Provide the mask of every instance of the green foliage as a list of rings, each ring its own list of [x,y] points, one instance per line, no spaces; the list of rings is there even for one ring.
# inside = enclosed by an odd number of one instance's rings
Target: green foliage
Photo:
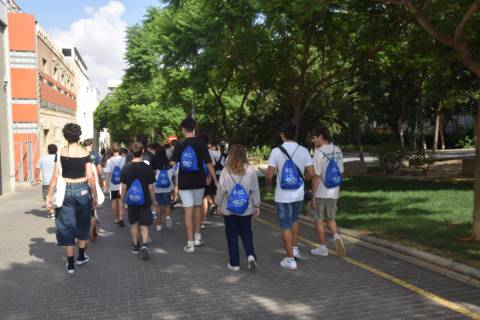
[[[254,147],[249,149],[247,153],[248,153],[248,155],[249,159],[255,163],[261,163],[268,159],[269,155],[270,155],[271,149],[269,146],[263,146],[259,147]]]
[[[404,162],[408,159],[409,153],[397,143],[384,144],[386,145],[379,146],[373,151],[373,155],[375,155],[378,159],[379,165],[385,173],[389,175],[393,174],[399,170],[402,166]]]
[[[475,140],[472,138],[468,136],[464,136],[464,137],[460,139],[457,145],[457,147],[465,149],[472,148],[475,146]]]

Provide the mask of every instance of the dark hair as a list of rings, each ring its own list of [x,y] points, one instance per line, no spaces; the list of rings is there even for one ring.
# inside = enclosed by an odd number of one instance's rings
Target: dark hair
[[[296,131],[296,125],[290,122],[286,122],[288,123],[285,123],[281,126],[280,133],[284,135],[284,137],[288,140],[293,140],[295,139]]]
[[[112,144],[111,149],[113,153],[121,152],[120,151],[120,146],[119,144],[115,142],[115,143]]]
[[[49,144],[47,148],[49,154],[56,154],[58,150],[57,146],[54,144]]]
[[[160,146],[160,144],[156,142],[153,142],[148,144],[148,148],[151,149],[155,150],[156,153],[157,151]]]
[[[203,134],[198,135],[198,139],[199,138],[208,145],[209,141],[209,136],[207,134],[203,133]]]
[[[196,126],[197,125],[195,120],[193,119],[191,115],[189,115],[181,122],[180,127],[188,132],[192,132],[195,130]]]
[[[168,158],[166,152],[165,148],[163,146],[159,146],[156,151],[156,155],[155,155],[158,159],[158,164],[160,168],[165,169],[170,167]]]
[[[126,148],[122,147],[120,150],[120,153],[124,155],[127,155],[129,152],[130,151]]]
[[[64,126],[63,131],[64,138],[70,143],[76,143],[80,140],[80,136],[82,135],[81,127],[77,124],[73,123],[69,123]]]
[[[143,144],[139,142],[134,142],[131,147],[134,158],[138,158],[142,156],[144,146],[143,145]]]
[[[83,144],[85,147],[93,145],[93,139],[88,139],[84,140]]]
[[[136,141],[141,143],[143,146],[147,146],[148,144],[148,139],[146,135],[144,134],[138,134],[136,138]]]
[[[328,140],[330,139],[329,136],[328,132],[326,128],[322,127],[319,127],[321,126],[313,128],[310,132],[310,136],[318,137],[322,136],[324,138],[322,139]]]

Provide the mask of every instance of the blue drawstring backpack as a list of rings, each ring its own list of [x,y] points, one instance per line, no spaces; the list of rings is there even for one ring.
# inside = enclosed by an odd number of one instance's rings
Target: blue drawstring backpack
[[[239,182],[235,184],[231,192],[229,193],[227,201],[227,205],[226,209],[235,214],[242,215],[245,213],[249,206],[249,194],[245,188],[241,184],[243,176]],[[234,182],[236,181],[230,173],[229,174]]]
[[[326,154],[321,151],[323,155],[327,158],[328,162],[324,179],[324,184],[328,189],[338,187],[342,184],[343,180],[343,178],[337,163],[334,159],[335,155],[335,148],[334,146],[333,155],[331,159],[326,155]]]
[[[195,151],[192,147],[193,146],[187,146],[183,151],[180,158],[180,170],[181,170],[185,172],[198,172],[199,170],[198,160],[197,155]]]
[[[119,166],[120,163],[117,165],[114,164],[114,168],[112,172],[111,179],[112,184],[117,185],[121,183],[121,169]]]
[[[169,175],[167,169],[162,169],[158,171],[158,174],[155,186],[157,187],[155,188],[169,188],[171,184]]]
[[[280,178],[280,185],[282,189],[287,190],[296,190],[300,188],[304,183],[302,174],[292,159],[292,158],[288,153],[282,145],[279,148],[285,156],[287,160],[285,162],[283,166]],[[292,156],[294,155],[297,150],[299,146],[298,145]]]
[[[127,192],[125,197],[125,201],[127,205],[138,206],[144,205],[145,203],[145,199],[143,189],[139,179],[135,179],[129,188]]]

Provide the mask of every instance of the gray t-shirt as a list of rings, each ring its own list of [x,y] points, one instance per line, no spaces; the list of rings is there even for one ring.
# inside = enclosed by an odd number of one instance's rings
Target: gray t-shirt
[[[49,185],[54,171],[55,162],[54,162],[56,154],[47,154],[49,155],[44,155],[41,157],[37,163],[37,169],[42,170],[42,185]]]

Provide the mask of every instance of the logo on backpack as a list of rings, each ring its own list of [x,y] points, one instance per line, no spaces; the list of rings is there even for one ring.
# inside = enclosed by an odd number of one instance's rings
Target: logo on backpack
[[[127,205],[139,206],[145,204],[145,199],[143,189],[139,179],[135,179],[128,190],[125,197],[125,201]]]
[[[169,188],[171,184],[170,178],[168,172],[168,170],[164,169],[160,169],[162,170],[158,170],[158,174],[155,186],[158,188]]]
[[[228,196],[226,209],[235,214],[242,215],[245,213],[249,206],[249,194],[243,186],[242,187],[241,182],[235,184],[232,190]],[[233,177],[232,178],[234,181]]]
[[[296,190],[300,188],[303,184],[303,177],[300,172],[300,171],[292,159],[292,158],[285,149],[281,145],[280,149],[287,159],[284,164],[282,170],[280,178],[280,185],[282,189],[287,190]],[[298,146],[293,154],[294,155],[298,148]]]
[[[198,172],[199,170],[197,154],[196,153],[192,146],[187,146],[183,151],[180,158],[180,170],[187,172]]]
[[[119,165],[120,163],[119,164],[114,166],[114,168],[112,172],[111,179],[112,184],[117,185],[121,183],[121,169]]]

